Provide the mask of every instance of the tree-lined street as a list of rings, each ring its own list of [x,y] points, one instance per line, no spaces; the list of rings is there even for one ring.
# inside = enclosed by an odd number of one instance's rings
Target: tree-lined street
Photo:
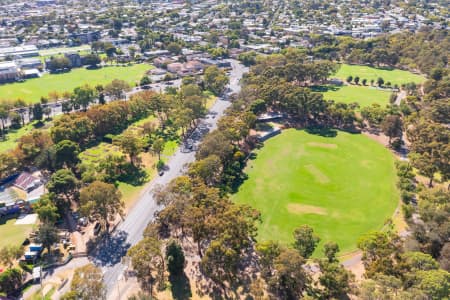
[[[91,257],[95,263],[102,266],[104,271],[104,280],[109,294],[116,290],[116,285],[127,267],[121,262],[121,258],[126,254],[126,250],[131,246],[136,244],[142,238],[144,230],[148,224],[154,217],[155,212],[160,209],[152,195],[152,190],[157,186],[167,184],[173,179],[182,174],[185,166],[195,160],[195,152],[183,153],[179,148],[167,163],[168,169],[163,176],[155,178],[144,189],[139,199],[121,224],[117,228],[114,234],[103,243]],[[224,113],[230,102],[220,97],[210,110],[208,116],[201,122],[208,126],[212,131],[217,127],[217,122]],[[248,69],[235,60],[230,60],[232,67],[229,86],[230,90],[235,93],[239,92],[240,88],[239,82],[243,75]],[[111,256],[114,255],[115,259]]]

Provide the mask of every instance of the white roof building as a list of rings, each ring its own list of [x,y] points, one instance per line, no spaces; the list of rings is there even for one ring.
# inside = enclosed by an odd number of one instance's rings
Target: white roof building
[[[16,63],[14,62],[0,62],[0,81],[2,81],[15,80],[19,75],[19,69]]]

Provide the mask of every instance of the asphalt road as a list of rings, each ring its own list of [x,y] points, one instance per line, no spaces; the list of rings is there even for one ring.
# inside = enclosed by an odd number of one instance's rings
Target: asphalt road
[[[159,176],[150,182],[144,189],[139,199],[124,220],[117,228],[115,232],[98,247],[96,252],[90,256],[91,261],[101,267],[104,273],[104,280],[107,290],[108,295],[116,291],[118,282],[123,276],[126,267],[122,262],[122,258],[130,246],[134,245],[142,239],[144,230],[149,222],[153,220],[155,213],[160,209],[153,197],[152,190],[159,185],[164,185],[168,183],[173,179],[181,175],[187,165],[195,160],[195,151],[187,152],[178,149],[167,164],[168,170],[161,176]],[[214,130],[217,126],[217,121],[224,113],[230,103],[222,98],[219,98],[210,110],[208,116],[200,122],[206,125],[210,130]],[[229,87],[231,91],[235,93],[239,92],[240,88],[239,82],[242,77],[243,73],[247,72],[247,68],[240,64],[235,60],[230,60],[232,65]],[[198,145],[201,139],[201,137],[193,142]]]

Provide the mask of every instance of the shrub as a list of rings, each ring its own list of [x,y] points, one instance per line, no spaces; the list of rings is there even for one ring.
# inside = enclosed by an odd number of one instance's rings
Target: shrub
[[[158,161],[156,166],[158,170],[162,170],[163,169],[165,165],[163,161],[161,160]]]
[[[402,206],[402,211],[405,219],[408,220],[411,218],[414,211],[414,207],[410,204],[405,204],[403,205]]]

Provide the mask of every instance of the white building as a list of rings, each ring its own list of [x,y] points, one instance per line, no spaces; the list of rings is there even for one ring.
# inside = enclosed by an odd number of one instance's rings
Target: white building
[[[16,63],[14,62],[0,62],[0,82],[5,82],[14,81],[18,78],[20,74],[19,69]]]

